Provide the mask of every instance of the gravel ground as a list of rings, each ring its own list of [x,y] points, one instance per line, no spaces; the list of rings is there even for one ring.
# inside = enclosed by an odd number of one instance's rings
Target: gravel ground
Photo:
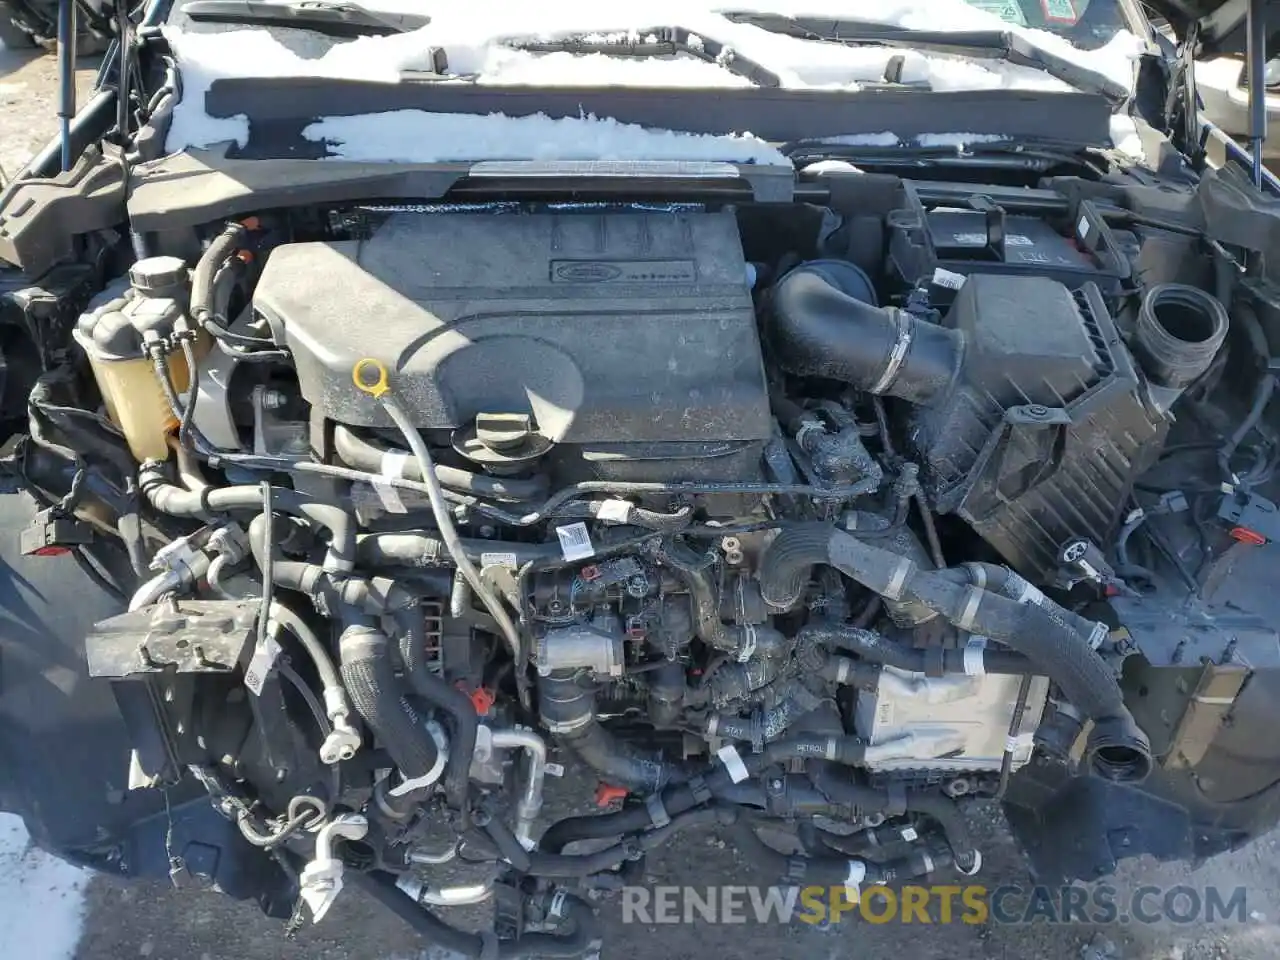
[[[887,957],[905,950],[915,960],[1000,960],[1037,957],[1046,960],[1195,960],[1280,958],[1280,839],[1275,833],[1234,854],[1216,859],[1197,870],[1141,861],[1126,863],[1113,882],[1121,896],[1143,885],[1248,888],[1246,921],[1146,927],[1120,923],[1098,928],[1078,925],[871,924],[853,917],[824,929],[804,924],[624,924],[616,894],[598,901],[606,933],[605,959],[662,956],[667,960],[785,958]],[[346,892],[322,924],[304,929],[293,942],[284,939],[282,926],[261,917],[254,908],[208,892],[177,892],[164,883],[128,883],[97,876],[86,885],[83,930],[74,956],[79,960],[291,960],[401,960],[435,956],[401,924],[353,891]],[[0,49],[0,165],[11,175],[55,131],[55,65],[52,56]],[[649,860],[647,883],[690,885],[768,883],[722,839],[697,837],[674,843]],[[981,881],[990,888],[1009,883],[1029,884],[1027,873],[997,808],[986,806],[972,811],[972,827],[985,856]],[[34,854],[6,866],[0,856],[0,874],[11,869],[19,884],[42,885],[45,867]],[[568,797],[590,795],[589,782],[571,773],[554,787],[561,796],[551,798],[551,808],[563,815]],[[0,933],[0,960],[37,960],[7,937]],[[81,896],[78,883],[69,891],[50,883],[47,897]],[[91,63],[79,75],[82,98],[94,79]]]

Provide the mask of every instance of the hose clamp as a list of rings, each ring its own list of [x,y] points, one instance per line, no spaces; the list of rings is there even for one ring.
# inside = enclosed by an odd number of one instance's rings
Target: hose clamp
[[[688,780],[686,784],[691,792],[696,804],[700,805],[708,802],[713,799],[713,793],[706,782],[704,776],[698,775]]]
[[[867,866],[864,861],[855,859],[848,860],[849,872],[843,883],[847,902],[856,903],[860,901],[860,884],[865,880],[867,872]]]
[[[889,784],[887,788],[887,804],[883,812],[886,817],[894,817],[904,815],[907,811],[907,789],[905,783],[897,780]]]
[[[882,593],[884,597],[893,600],[901,599],[907,581],[915,565],[910,559],[901,558]]]
[[[971,868],[967,870],[962,867],[958,860],[953,864],[959,873],[965,876],[972,876],[977,874],[982,866],[982,856],[980,850],[974,849],[972,852],[973,864]]]
[[[913,340],[912,324],[906,320],[904,313],[899,310],[892,310],[895,323],[897,336],[891,349],[884,368],[878,380],[870,389],[871,394],[883,394],[894,383],[902,367]]]
[[[671,818],[664,805],[660,794],[654,793],[649,796],[645,803],[646,808],[654,828],[662,828],[671,823]]]
[[[968,591],[964,607],[961,614],[955,623],[962,629],[972,632],[974,625],[974,619],[977,615],[980,604],[986,592],[981,587],[971,586]]]

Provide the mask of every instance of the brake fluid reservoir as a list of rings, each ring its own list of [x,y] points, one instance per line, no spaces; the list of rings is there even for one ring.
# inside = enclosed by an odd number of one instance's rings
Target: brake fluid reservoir
[[[81,316],[73,335],[88,357],[109,417],[120,429],[136,459],[164,459],[168,457],[167,437],[178,425],[144,344],[155,337],[168,338],[184,318],[188,292],[186,263],[175,257],[151,257],[138,261],[129,271],[131,286],[122,296],[103,302]],[[182,394],[189,385],[189,372],[181,352],[172,352],[166,360],[175,389]],[[199,353],[208,348],[198,343]]]

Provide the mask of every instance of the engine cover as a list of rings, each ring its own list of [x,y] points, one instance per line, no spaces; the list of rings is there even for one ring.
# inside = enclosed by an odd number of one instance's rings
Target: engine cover
[[[770,434],[769,403],[751,296],[737,225],[730,213],[602,211],[521,215],[396,213],[363,240],[287,244],[272,251],[256,289],[254,305],[293,354],[303,397],[328,418],[357,426],[389,426],[375,400],[352,387],[351,368],[361,357],[376,357],[393,370],[398,392],[418,428],[460,428],[482,413],[532,413],[539,434],[556,444],[690,445],[680,455],[713,456],[729,441],[764,441]]]

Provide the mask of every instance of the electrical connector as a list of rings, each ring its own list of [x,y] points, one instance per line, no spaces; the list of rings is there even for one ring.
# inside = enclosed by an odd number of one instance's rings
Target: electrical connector
[[[1261,545],[1280,539],[1280,508],[1274,503],[1254,493],[1234,492],[1223,497],[1217,516],[1230,527],[1230,535],[1238,542],[1255,545]]]
[[[71,516],[49,508],[37,514],[31,523],[20,535],[20,549],[24,556],[53,556],[67,553],[76,546],[92,543],[93,533],[91,526]]]

